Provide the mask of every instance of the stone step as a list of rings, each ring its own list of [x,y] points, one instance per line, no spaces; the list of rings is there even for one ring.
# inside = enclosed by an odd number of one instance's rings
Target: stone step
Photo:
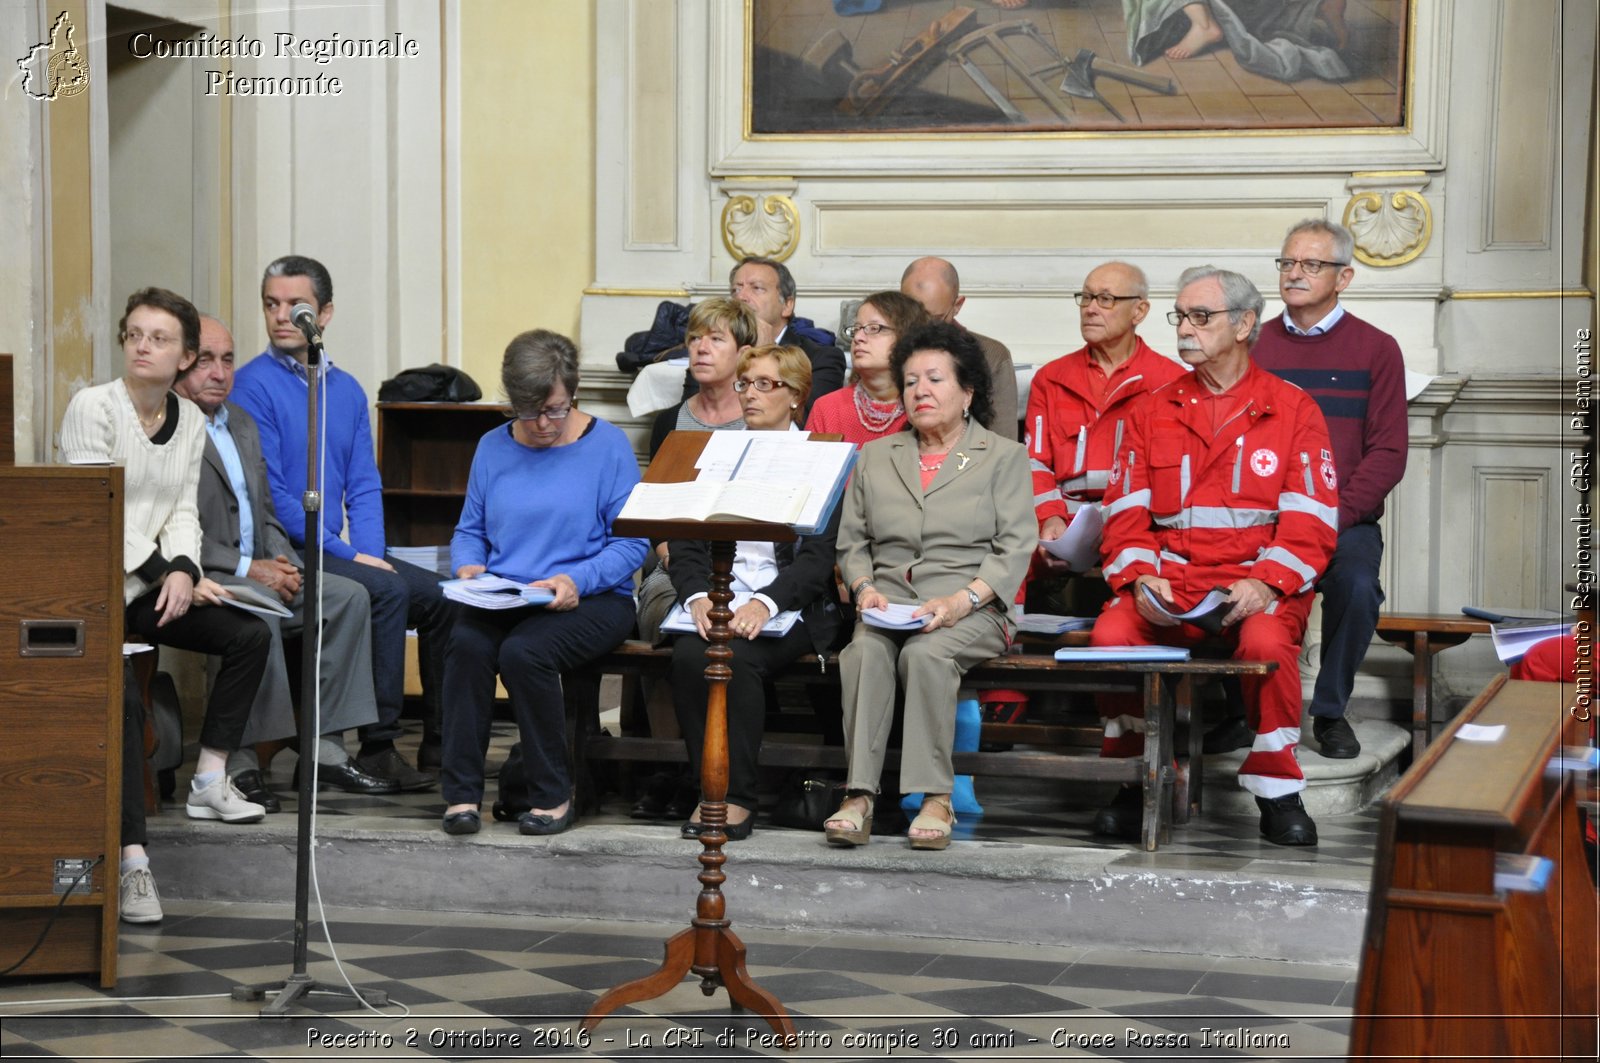
[[[1313,818],[1346,814],[1371,805],[1399,776],[1401,755],[1409,748],[1411,737],[1409,730],[1387,721],[1351,719],[1351,724],[1361,745],[1361,752],[1352,759],[1330,759],[1317,754],[1308,722],[1303,735],[1308,741],[1297,749],[1297,757],[1308,785],[1301,798]],[[1237,787],[1237,772],[1248,751],[1243,749],[1205,757],[1203,806],[1207,814],[1244,816],[1258,813],[1253,796]]]

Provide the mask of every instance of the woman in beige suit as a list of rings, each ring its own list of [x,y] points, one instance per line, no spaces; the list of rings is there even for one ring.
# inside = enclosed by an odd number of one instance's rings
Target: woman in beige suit
[[[846,799],[824,828],[830,844],[857,846],[866,843],[893,714],[897,679],[903,685],[905,706],[900,782],[903,790],[927,795],[908,832],[913,849],[944,849],[955,821],[948,797],[953,783],[952,750],[957,695],[962,675],[975,664],[1004,652],[1009,639],[1008,607],[1022,583],[1037,536],[1025,448],[987,430],[992,411],[989,371],[977,342],[961,326],[935,322],[899,338],[890,359],[909,422],[908,430],[865,444],[852,479],[838,536],[838,565],[860,613],[893,605],[913,605],[920,629],[888,630],[858,619],[852,641],[840,655],[845,733],[849,762]]]

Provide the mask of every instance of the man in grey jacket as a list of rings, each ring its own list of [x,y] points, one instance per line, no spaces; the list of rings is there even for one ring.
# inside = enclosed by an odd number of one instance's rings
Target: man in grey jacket
[[[282,639],[302,635],[305,620],[301,560],[275,514],[257,427],[248,413],[227,400],[234,380],[233,339],[224,325],[215,318],[203,315],[199,358],[174,386],[178,393],[196,403],[206,417],[207,438],[201,468],[197,500],[202,531],[201,568],[223,586],[246,587],[283,603],[291,616],[265,615],[275,643],[239,750],[230,756],[228,772],[241,792],[273,813],[280,807],[262,775],[253,744],[293,736],[297,731]],[[366,590],[358,583],[330,573],[322,573],[323,661],[340,662],[319,674],[320,736],[316,746],[319,784],[358,794],[394,793],[399,785],[364,772],[344,750],[343,731],[373,722],[378,718],[370,666],[370,605]]]

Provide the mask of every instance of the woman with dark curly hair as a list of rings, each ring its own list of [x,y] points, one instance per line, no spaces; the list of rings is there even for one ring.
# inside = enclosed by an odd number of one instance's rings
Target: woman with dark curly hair
[[[838,565],[859,613],[895,604],[914,605],[920,629],[891,631],[858,618],[851,644],[840,654],[845,736],[849,759],[846,799],[824,828],[830,844],[858,846],[866,843],[893,714],[897,677],[903,677],[905,706],[900,781],[902,790],[926,794],[908,834],[912,849],[944,849],[950,840],[955,818],[948,799],[954,778],[951,758],[957,695],[962,675],[975,664],[1003,652],[1009,640],[1008,609],[1024,578],[1037,537],[1027,457],[1023,446],[995,435],[986,427],[993,414],[989,370],[976,340],[960,326],[934,322],[898,339],[890,359],[909,422],[907,430],[864,445],[852,478],[838,537]]]

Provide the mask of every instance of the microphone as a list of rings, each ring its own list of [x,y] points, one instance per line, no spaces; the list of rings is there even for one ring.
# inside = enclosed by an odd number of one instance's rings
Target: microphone
[[[320,330],[317,324],[315,309],[308,303],[302,302],[294,305],[291,311],[291,322],[300,329],[309,343],[315,344],[320,342]]]

